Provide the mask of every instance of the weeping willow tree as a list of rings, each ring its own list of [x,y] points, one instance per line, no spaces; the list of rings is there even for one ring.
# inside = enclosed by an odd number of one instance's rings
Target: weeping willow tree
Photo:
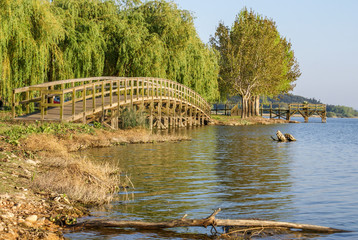
[[[217,75],[219,70],[215,51],[201,41],[197,35],[193,22],[192,16],[186,11],[178,9],[174,3],[163,1],[152,1],[144,3],[137,0],[126,0],[120,1],[100,0],[0,0],[0,95],[7,100],[11,97],[11,90],[15,88],[45,82],[71,78],[111,75],[118,76],[145,76],[167,78],[184,84],[192,88],[201,94],[208,100],[214,100],[218,95]]]
[[[120,12],[120,24],[115,25],[117,28],[108,33],[111,45],[108,46],[111,62],[106,66],[111,66],[109,70],[111,75],[127,76],[147,76],[167,78],[189,86],[210,101],[218,98],[218,88],[217,77],[219,69],[215,51],[208,46],[203,44],[197,34],[193,23],[193,19],[188,11],[178,9],[174,3],[163,1],[151,1]]]
[[[61,23],[56,16],[52,13],[50,3],[46,1],[20,0],[0,0],[0,93],[3,98],[8,101],[11,96],[11,90],[15,88],[48,81],[47,72],[49,69],[49,64],[51,58],[50,49],[57,49],[56,43],[61,39],[64,30]]]

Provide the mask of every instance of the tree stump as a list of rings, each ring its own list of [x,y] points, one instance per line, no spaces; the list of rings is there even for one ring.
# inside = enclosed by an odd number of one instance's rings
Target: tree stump
[[[285,136],[285,138],[289,141],[296,141],[296,140],[293,136],[293,135],[287,133],[283,135]]]
[[[278,130],[276,133],[276,135],[278,139],[278,141],[282,142],[286,142],[287,140],[284,134],[283,134]]]

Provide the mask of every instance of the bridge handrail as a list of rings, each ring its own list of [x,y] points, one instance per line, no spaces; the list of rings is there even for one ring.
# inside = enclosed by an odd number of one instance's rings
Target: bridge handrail
[[[272,107],[273,104],[261,104],[261,105],[260,109],[264,110],[277,109],[287,110],[291,109],[292,110],[301,110],[314,109],[321,110],[326,108],[326,105],[324,104],[312,104],[298,103],[294,103],[288,104],[284,103],[282,104],[278,104],[278,107]],[[265,106],[270,106],[267,108],[263,107]]]
[[[171,80],[158,78],[144,77],[94,77],[90,78],[84,78],[63,80],[45,83],[14,89],[12,101],[13,111],[13,119],[16,115],[16,106],[23,105],[26,110],[26,114],[30,114],[30,103],[38,103],[43,117],[48,107],[60,107],[60,119],[63,120],[63,110],[64,106],[72,104],[72,114],[73,118],[75,114],[75,102],[84,101],[83,111],[85,111],[85,100],[92,98],[95,102],[97,98],[102,97],[102,105],[104,105],[104,96],[110,96],[110,105],[117,103],[113,101],[114,94],[117,94],[119,105],[120,96],[124,96],[125,103],[130,102],[153,98],[173,98],[195,106],[206,115],[210,117],[210,106],[202,97],[187,86]],[[59,97],[60,103],[53,103],[53,97]],[[64,97],[69,95],[69,101]]]

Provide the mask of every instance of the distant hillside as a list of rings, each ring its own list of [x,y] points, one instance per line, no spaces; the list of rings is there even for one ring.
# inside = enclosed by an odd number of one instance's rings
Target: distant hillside
[[[265,103],[271,103],[274,105],[278,105],[278,103],[284,103],[288,104],[293,103],[300,103],[307,102],[313,104],[325,104],[320,101],[313,98],[306,98],[301,96],[290,94],[285,94],[283,95],[279,95],[278,97],[274,98],[267,98],[262,101]],[[358,111],[357,111],[351,107],[342,106],[338,105],[327,105],[327,117],[345,117],[347,118],[358,117]]]

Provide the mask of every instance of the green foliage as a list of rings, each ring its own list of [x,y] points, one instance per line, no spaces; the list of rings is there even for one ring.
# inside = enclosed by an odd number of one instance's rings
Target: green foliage
[[[109,34],[108,55],[110,60],[106,66],[107,75],[130,76],[157,77],[170,79],[178,82],[190,87],[211,102],[218,97],[218,88],[217,77],[219,69],[218,64],[214,50],[202,43],[198,36],[194,27],[192,16],[186,11],[178,9],[174,3],[162,1],[150,1],[138,6],[121,11],[118,20],[121,24],[117,24],[115,29],[110,30]]]
[[[327,105],[327,112],[330,113],[335,114],[337,118],[338,117],[345,117],[349,118],[358,117],[358,111],[350,107],[337,105]],[[332,117],[334,117],[333,115]]]
[[[59,20],[54,14],[48,1],[40,0],[36,1],[30,0],[0,0],[0,94],[8,104],[11,96],[11,90],[22,86],[40,83],[48,81],[47,74],[50,69],[49,63],[51,59],[50,49],[54,48],[57,42],[62,37],[64,30]]]
[[[192,88],[210,101],[218,97],[218,89],[217,77],[219,69],[215,51],[201,41],[196,32],[191,14],[187,11],[178,9],[175,3],[163,1],[150,1],[143,3],[138,0],[125,0],[119,1],[103,0],[0,0],[0,94],[8,105],[10,101],[12,89],[45,82],[73,78],[95,76],[118,76],[129,77],[134,76],[167,78],[184,84]]]
[[[93,121],[93,127],[99,129],[103,128],[103,125],[99,122],[95,121],[94,123]]]
[[[327,117],[329,118],[333,118],[338,116],[333,112],[327,112]]]
[[[291,49],[291,45],[286,39],[281,37],[274,22],[244,8],[238,15],[231,29],[220,22],[215,34],[211,40],[211,44],[220,54],[220,90],[223,96],[240,94],[243,108],[243,118],[248,111],[248,101],[255,101],[255,97],[261,95],[276,95],[291,90],[293,86],[292,82],[296,80],[300,75],[297,62]]]
[[[146,127],[146,115],[143,111],[139,110],[138,110],[134,107],[125,107],[121,112],[119,119],[120,124],[120,128],[125,129],[136,127]]]

